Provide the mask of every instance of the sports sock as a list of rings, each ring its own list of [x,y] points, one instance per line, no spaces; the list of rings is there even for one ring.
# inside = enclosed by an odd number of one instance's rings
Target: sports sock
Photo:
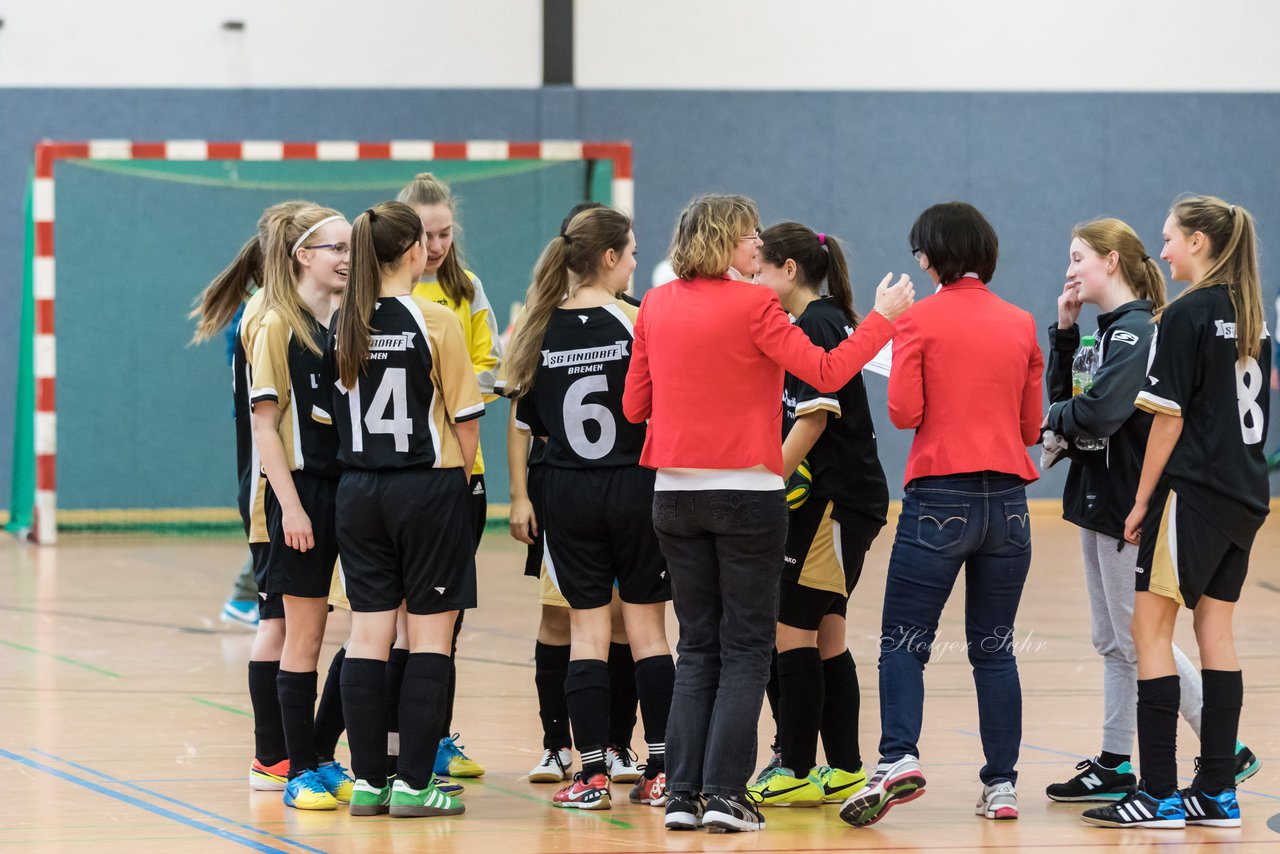
[[[1201,671],[1204,697],[1202,722],[1200,767],[1195,783],[1202,791],[1211,796],[1219,794],[1226,789],[1235,787],[1235,753],[1243,695],[1242,671],[1205,670]]]
[[[543,731],[543,749],[556,750],[571,745],[570,725],[565,690],[565,682],[569,661],[570,645],[556,646],[535,642],[535,682]]]
[[[397,769],[397,779],[403,780],[412,788],[423,788],[431,783],[439,740],[431,735],[438,732],[445,709],[449,681],[450,657],[436,653],[411,653],[407,659],[400,701],[401,747]]]
[[[611,643],[608,662],[610,697],[608,731],[608,744],[621,748],[630,746],[637,718],[637,690],[635,665],[629,644]]]
[[[1097,764],[1103,768],[1111,770],[1116,770],[1122,763],[1131,761],[1131,756],[1102,751],[1098,756],[1096,760]]]
[[[342,711],[340,674],[346,652],[345,647],[338,650],[331,662],[321,694],[315,716],[314,736],[316,757],[319,764],[333,761],[337,743],[345,727]]]
[[[399,709],[404,673],[409,653],[407,649],[391,648],[386,664],[385,675],[385,711],[388,739],[384,747],[386,759],[386,774],[393,776],[396,772],[399,749],[400,728],[399,723]]]
[[[779,690],[777,665],[778,653],[775,647],[771,652],[769,678],[766,684],[766,695],[768,702],[771,716],[775,724],[776,731],[778,707]],[[775,735],[775,745],[777,740]]]
[[[1179,676],[1172,675],[1148,680],[1138,680],[1137,730],[1143,789],[1151,796],[1160,799],[1168,797],[1176,790],[1177,778],[1176,755],[1176,738],[1180,691]]]
[[[316,671],[306,672],[292,672],[281,669],[278,674],[277,683],[286,743],[289,752],[290,766],[289,775],[291,779],[317,767],[314,743],[314,720],[318,675]]]
[[[610,686],[610,669],[607,663],[599,660],[586,659],[569,661],[566,682],[566,697],[574,738],[582,758],[584,778],[607,773],[603,750],[609,730]]]
[[[288,757],[277,684],[279,665],[278,661],[250,661],[248,665],[248,685],[254,717],[255,757],[262,765],[269,767],[281,762]]]
[[[778,654],[778,677],[779,689],[778,712],[778,734],[783,766],[789,768],[799,777],[805,776],[816,764],[817,739],[823,711],[824,695],[823,663],[818,648],[813,647],[789,650]]]
[[[463,623],[465,611],[460,610],[457,614],[453,630],[449,660],[449,672],[446,689],[446,697],[440,725],[439,739],[448,738],[452,733],[452,723],[454,710],[457,678],[456,661],[458,640]]]
[[[665,770],[665,736],[672,698],[675,674],[674,662],[670,654],[647,657],[635,663],[636,686],[644,728],[644,736],[647,748],[645,778],[652,779]]]
[[[824,700],[822,706],[821,736],[827,765],[856,774],[862,764],[859,736],[860,690],[856,666],[848,649],[838,655],[823,661]]]
[[[340,676],[342,703],[351,755],[352,772],[354,776],[380,788],[386,784],[387,714],[387,663],[379,660],[348,657],[344,662]]]

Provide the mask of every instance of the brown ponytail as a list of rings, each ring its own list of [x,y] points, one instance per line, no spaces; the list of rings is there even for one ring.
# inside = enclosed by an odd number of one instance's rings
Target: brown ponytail
[[[850,323],[855,329],[861,320],[855,309],[846,259],[840,241],[830,235],[820,234],[797,222],[787,221],[772,226],[761,233],[761,258],[776,266],[782,266],[788,258],[794,260],[800,273],[801,284],[816,291],[825,280],[830,295]]]
[[[301,269],[294,254],[294,245],[313,226],[330,217],[343,217],[337,210],[312,205],[280,216],[271,223],[263,250],[263,274],[261,284],[264,290],[265,309],[278,313],[299,342],[318,356],[322,353],[322,348],[315,340],[307,319],[311,313],[297,292]]]
[[[1154,313],[1161,311],[1167,302],[1167,295],[1165,279],[1156,261],[1148,256],[1144,245],[1134,230],[1122,220],[1107,217],[1096,219],[1075,227],[1072,232],[1073,238],[1078,238],[1101,256],[1106,256],[1113,252],[1117,254],[1119,271],[1137,298],[1151,301]]]

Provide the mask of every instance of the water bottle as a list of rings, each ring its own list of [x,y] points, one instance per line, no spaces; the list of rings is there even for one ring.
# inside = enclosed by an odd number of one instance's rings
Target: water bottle
[[[1096,339],[1092,336],[1082,336],[1080,347],[1073,358],[1072,373],[1073,397],[1087,391],[1092,387],[1094,375],[1099,364],[1099,356],[1096,346]],[[1074,438],[1075,447],[1083,451],[1101,450],[1106,447],[1106,439]]]

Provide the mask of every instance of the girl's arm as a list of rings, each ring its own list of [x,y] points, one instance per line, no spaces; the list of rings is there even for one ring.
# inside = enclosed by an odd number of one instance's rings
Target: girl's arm
[[[1142,534],[1141,526],[1149,508],[1149,502],[1157,484],[1180,437],[1184,423],[1181,417],[1158,411],[1154,417],[1148,440],[1140,479],[1134,505],[1125,522],[1124,539],[1131,543],[1139,544]]]
[[[826,410],[820,409],[798,417],[783,443],[783,478],[790,478],[800,463],[805,458],[821,436],[827,425],[829,414]]]
[[[511,505],[509,519],[509,528],[511,536],[520,542],[531,545],[537,535],[537,522],[533,507],[528,495],[527,476],[531,435],[518,429],[515,411],[515,403],[513,402],[507,433],[508,461]]]

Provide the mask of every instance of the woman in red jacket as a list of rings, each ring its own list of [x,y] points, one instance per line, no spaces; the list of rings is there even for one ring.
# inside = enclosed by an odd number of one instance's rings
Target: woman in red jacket
[[[1033,316],[994,295],[986,286],[994,274],[998,253],[997,235],[981,213],[965,202],[934,205],[920,215],[909,234],[913,253],[940,289],[899,319],[888,392],[890,417],[899,429],[916,429],[905,476],[906,490],[887,575],[880,655],[881,761],[866,787],[845,801],[840,817],[856,827],[878,822],[892,805],[918,798],[926,784],[917,758],[924,698],[923,676],[942,611],[963,564],[966,568],[966,641],[978,696],[980,732],[987,764],[979,771],[984,786],[975,813],[990,819],[1017,819],[1016,764],[1021,734],[1021,691],[1014,653],[1014,621],[1031,558],[1029,519],[1024,486],[1039,476],[1025,449],[1037,442],[1043,416],[1042,361]]]
[[[890,288],[887,276],[878,289],[876,303],[855,334],[830,353],[811,343],[806,333],[791,324],[776,295],[765,287],[727,278],[730,267],[750,276],[759,266],[759,217],[753,201],[739,196],[704,196],[692,202],[681,215],[670,256],[679,279],[647,293],[639,313],[623,402],[625,416],[633,422],[650,421],[640,464],[657,469],[653,515],[655,528],[670,571],[675,609],[680,624],[679,661],[667,733],[668,829],[760,830],[765,822],[744,795],[755,757],[756,730],[773,647],[787,520],[782,469],[780,400],[786,371],[825,392],[841,388],[895,334],[891,320],[910,305],[915,293],[907,276]],[[709,797],[704,815],[700,796]]]

